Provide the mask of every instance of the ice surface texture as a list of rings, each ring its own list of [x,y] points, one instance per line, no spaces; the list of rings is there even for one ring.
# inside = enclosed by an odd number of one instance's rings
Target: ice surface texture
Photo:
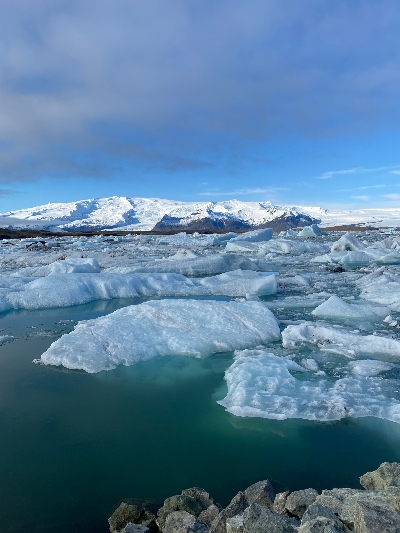
[[[363,335],[351,332],[347,328],[339,327],[330,327],[322,324],[306,322],[299,325],[289,325],[282,333],[282,343],[284,348],[295,348],[304,345],[315,345],[322,351],[330,352],[343,355],[348,357],[367,356],[373,356],[387,360],[400,361],[400,341],[392,338],[375,335]]]
[[[103,317],[79,323],[73,332],[65,335],[51,345],[41,358],[42,363],[53,365],[60,365],[72,369],[81,369],[91,373],[112,369],[119,365],[129,365],[158,356],[169,355],[200,357],[206,357],[214,353],[253,347],[280,339],[279,326],[273,314],[260,302],[229,302],[182,300],[158,300],[124,308]]]
[[[193,278],[189,279],[179,274],[111,274],[104,273],[96,274],[54,274],[25,283],[30,278],[23,278],[20,285],[17,289],[1,290],[0,295],[0,311],[12,309],[42,309],[56,307],[65,307],[87,303],[96,300],[119,298],[182,296],[204,296],[221,295],[233,297],[246,296],[270,295],[275,293],[277,289],[276,276],[250,271],[238,270],[216,276],[197,279]],[[19,278],[12,278],[16,284]]]
[[[396,385],[378,377],[364,377],[361,371],[357,376],[350,376],[333,381],[327,379],[311,380],[297,379],[289,371],[304,372],[304,369],[289,359],[285,359],[263,350],[246,350],[237,354],[235,362],[225,373],[228,389],[227,396],[219,403],[235,416],[258,417],[275,419],[298,418],[313,420],[337,420],[347,417],[355,417],[374,416],[400,422],[400,402],[387,397]]]

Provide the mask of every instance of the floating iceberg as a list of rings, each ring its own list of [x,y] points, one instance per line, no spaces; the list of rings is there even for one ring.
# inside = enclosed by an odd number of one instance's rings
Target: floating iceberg
[[[396,385],[389,380],[384,380],[379,377],[364,377],[361,373],[333,381],[326,379],[298,380],[290,372],[304,372],[304,369],[289,359],[285,359],[263,350],[246,350],[237,354],[235,362],[225,373],[228,389],[227,397],[218,402],[234,415],[245,417],[260,417],[280,420],[290,418],[299,418],[324,421],[353,417],[375,416],[400,423],[400,402],[389,396],[395,394]]]
[[[381,268],[370,274],[359,279],[356,284],[361,290],[360,297],[366,300],[387,306],[394,311],[400,311],[400,276],[390,272],[385,271]]]
[[[230,243],[235,242],[250,242],[252,243],[269,241],[273,236],[273,228],[264,228],[266,229],[261,229],[247,232],[240,234],[236,236],[232,239],[230,239]]]
[[[345,328],[341,327],[331,327],[313,323],[306,322],[299,325],[289,325],[282,333],[282,344],[284,348],[294,348],[306,345],[315,345],[322,351],[335,353],[349,357],[368,356],[373,356],[387,360],[400,361],[400,341],[392,338],[375,335],[363,335],[351,332]]]
[[[100,266],[96,259],[90,258],[68,258],[68,259],[56,261],[48,265],[41,266],[32,272],[31,275],[37,277],[56,274],[85,273],[99,273],[101,270]]]
[[[301,255],[307,253],[323,253],[329,251],[329,247],[326,245],[318,243],[306,242],[300,242],[297,240],[277,238],[273,239],[262,245],[264,253],[273,253],[282,254]]]
[[[350,251],[359,251],[363,250],[366,246],[356,237],[350,233],[346,233],[346,234],[342,236],[339,240],[334,243],[331,248],[331,252]]]
[[[163,260],[130,267],[113,267],[105,270],[105,272],[124,273],[176,273],[181,275],[194,277],[199,276],[207,276],[219,274],[239,269],[248,270],[258,270],[257,266],[249,259],[240,255],[224,254],[210,254],[184,260],[180,259],[175,259]]]
[[[22,283],[14,289],[0,291],[0,311],[5,311],[11,309],[42,309],[56,307],[65,307],[87,303],[96,300],[104,300],[116,298],[156,297],[179,296],[222,296],[237,297],[241,296],[250,297],[275,294],[277,290],[276,276],[272,274],[250,271],[237,270],[216,276],[198,279],[194,278],[189,279],[179,274],[109,274],[105,273],[97,274],[58,274],[36,279],[27,283]]]
[[[311,314],[319,318],[342,321],[349,320],[382,320],[390,314],[390,309],[387,307],[380,307],[380,306],[349,304],[337,296],[333,295],[326,301],[313,310]]]
[[[229,302],[182,300],[159,300],[122,308],[106,316],[78,323],[74,331],[61,337],[42,355],[41,362],[45,364],[61,366],[72,369],[81,369],[91,373],[112,369],[119,365],[127,366],[158,356],[169,355],[199,357],[206,357],[214,353],[254,347],[280,339],[279,326],[273,314],[260,302]]]
[[[300,232],[298,232],[297,236],[301,238],[313,238],[318,236],[327,235],[327,233],[322,231],[317,224],[312,224],[312,225],[304,227]]]

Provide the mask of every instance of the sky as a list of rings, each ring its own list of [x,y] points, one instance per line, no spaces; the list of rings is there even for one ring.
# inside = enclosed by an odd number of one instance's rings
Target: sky
[[[137,0],[2,0],[0,7],[0,212],[48,203],[109,196],[156,197],[188,201],[219,201],[232,199],[336,208],[400,207],[400,6],[395,0]]]

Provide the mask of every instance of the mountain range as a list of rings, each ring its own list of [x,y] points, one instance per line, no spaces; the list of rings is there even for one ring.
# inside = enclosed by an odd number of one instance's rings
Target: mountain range
[[[373,209],[338,211],[331,211],[320,207],[304,206],[279,206],[266,202],[243,202],[236,200],[217,202],[184,202],[162,199],[134,198],[114,196],[107,198],[93,199],[64,203],[51,203],[30,208],[0,213],[0,226],[11,229],[32,228],[59,231],[112,229],[118,228],[130,231],[162,231],[179,230],[203,231],[251,229],[269,227],[279,230],[305,226],[315,222],[325,226],[354,225],[369,225],[377,227],[400,225],[400,209]]]

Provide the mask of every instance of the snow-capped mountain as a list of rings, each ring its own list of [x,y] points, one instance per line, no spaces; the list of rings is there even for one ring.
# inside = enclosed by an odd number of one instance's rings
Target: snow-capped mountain
[[[184,202],[161,199],[115,197],[84,200],[75,202],[61,203],[51,203],[26,209],[11,211],[0,214],[0,226],[16,228],[37,228],[61,231],[72,230],[119,228],[126,230],[146,231],[154,229],[162,231],[173,230],[194,230],[199,231],[225,229],[230,230],[269,227],[284,229],[318,223],[324,226],[334,226],[351,224],[379,226],[400,226],[400,209],[368,209],[348,211],[329,211],[319,207],[305,206],[277,206],[267,202],[243,202],[235,200],[220,202]]]
[[[235,200],[220,202],[196,203],[157,199],[117,197],[92,199],[66,203],[52,203],[27,209],[11,211],[0,214],[1,224],[14,227],[39,227],[43,229],[68,230],[114,228],[123,228],[129,230],[167,230],[174,229],[183,230],[249,229],[266,226],[283,228],[304,226],[314,222],[319,222],[325,211],[319,208],[285,207],[275,206],[268,202],[242,202]]]

